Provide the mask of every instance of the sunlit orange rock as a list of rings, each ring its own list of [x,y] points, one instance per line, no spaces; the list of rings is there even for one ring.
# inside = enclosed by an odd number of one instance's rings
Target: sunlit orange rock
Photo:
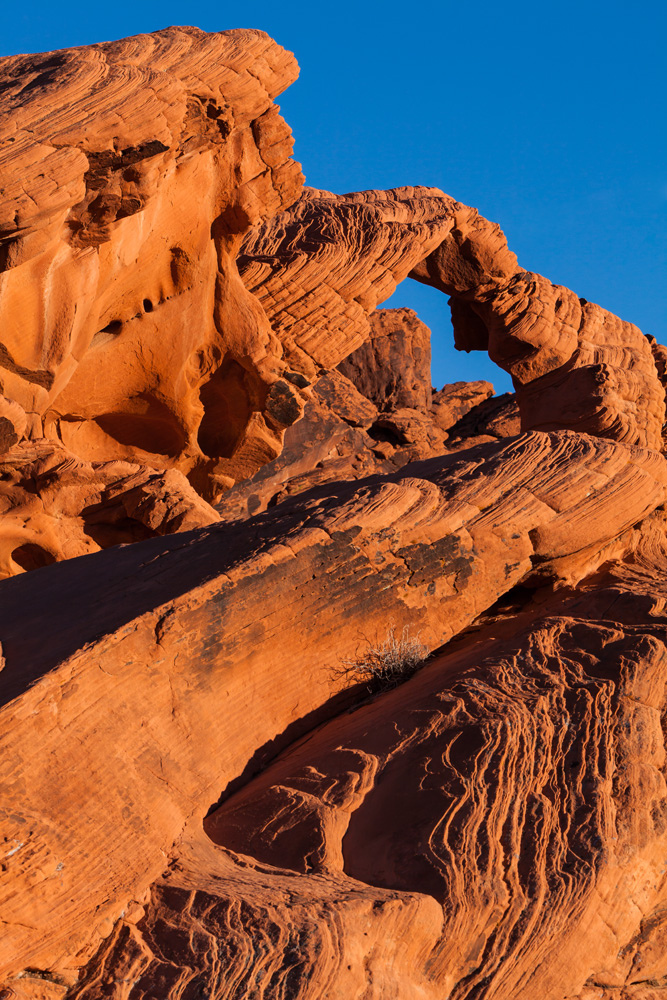
[[[431,332],[411,309],[379,309],[370,315],[370,337],[365,343],[341,362],[338,369],[350,379],[361,393],[375,403],[380,411],[408,408],[426,412],[430,410],[432,398],[431,375]]]
[[[665,392],[658,375],[650,341],[636,326],[581,298],[567,288],[552,284],[548,279],[521,269],[498,226],[480,217],[474,209],[456,205],[455,223],[443,243],[411,272],[413,277],[450,294],[456,345],[462,350],[487,350],[492,359],[513,376],[523,429],[553,430],[567,428],[660,449],[665,415]]]
[[[111,995],[147,997],[166,986],[172,997],[196,984],[217,998],[251,996],[258,982],[288,983],[292,995],[388,996],[533,998],[648,997],[643,985],[666,976],[663,871],[667,836],[663,733],[666,620],[653,600],[602,587],[593,598],[548,599],[541,608],[499,611],[498,618],[437,657],[401,687],[336,718],[290,748],[221,803],[200,828],[188,830],[178,860],[153,887],[138,923],[121,922],[102,949],[77,997],[95,998],[109,975],[138,982],[133,994],[118,985]]]
[[[339,669],[341,658],[353,656],[364,635],[382,634],[392,620],[420,629],[424,643],[433,649],[459,632],[526,576],[572,584],[607,558],[609,545],[625,551],[623,534],[666,499],[667,475],[663,456],[589,436],[534,433],[412,466],[389,477],[335,486],[319,495],[289,501],[241,530],[234,523],[108,550],[4,581],[0,615],[3,773],[2,838],[8,849],[0,881],[4,930],[0,946],[0,968],[14,990],[25,968],[49,969],[71,979],[132,902],[138,901],[164,870],[187,823],[200,823],[225,786],[245,770],[263,747],[307,731],[320,708],[348,682]],[[33,604],[42,608],[39,631],[34,630]]]
[[[220,519],[215,510],[197,494],[183,474],[174,469],[162,471],[120,460],[103,463],[90,463],[78,459],[58,443],[42,439],[17,445],[0,458],[0,578],[42,567],[58,561],[88,554],[110,546],[216,523]]]
[[[306,189],[274,97],[297,75],[294,58],[261,32],[173,28],[120,42],[0,60],[0,577],[0,637],[0,1000],[348,1000],[661,1000],[667,981],[665,666],[667,662],[667,462],[663,453],[665,348],[630,324],[519,266],[499,227],[436,189],[413,187],[339,195]],[[512,375],[517,393],[496,397],[487,381],[431,388],[428,330],[411,311],[375,308],[408,273],[450,295],[456,345],[485,351]],[[393,691],[382,691],[354,666],[391,632],[420,640],[431,659]]]
[[[371,339],[332,371],[319,378],[301,419],[286,431],[281,455],[227,493],[215,507],[224,520],[234,520],[258,513],[294,494],[331,482],[363,478],[375,474],[392,472],[412,462],[521,433],[517,407],[512,395],[493,397],[493,387],[490,382],[452,383],[436,393],[431,389],[430,332],[411,309],[379,310],[370,315]]]
[[[303,405],[300,388],[283,379],[282,350],[261,307],[240,281],[235,264],[237,248],[250,226],[291,202],[299,193],[303,175],[290,156],[293,140],[272,99],[297,77],[295,58],[260,31],[234,31],[208,35],[194,28],[171,28],[154,34],[62,52],[2,58],[0,241],[0,377],[5,395],[28,414],[28,436],[58,439],[79,459],[95,462],[119,459],[185,473],[202,496],[211,497],[279,453],[283,430],[298,417]],[[0,441],[15,442],[2,423]]]
[[[295,370],[312,380],[323,370],[333,368],[371,336],[370,313],[395,290],[397,284],[422,260],[443,241],[453,223],[450,210],[454,200],[435,188],[406,187],[385,191],[370,191],[341,195],[307,188],[289,209],[256,226],[245,241],[238,259],[239,272],[248,288],[258,297]]]
[[[339,195],[307,189],[288,210],[257,226],[246,239],[238,262],[243,279],[261,301],[296,368],[314,379],[320,369],[334,366],[371,335],[368,314],[408,272],[405,267],[413,260],[409,275],[450,295],[456,347],[463,350],[488,350],[490,357],[513,376],[523,429],[572,429],[652,448],[661,448],[666,396],[658,375],[651,343],[638,328],[541,276],[522,270],[499,227],[437,189],[417,187]]]

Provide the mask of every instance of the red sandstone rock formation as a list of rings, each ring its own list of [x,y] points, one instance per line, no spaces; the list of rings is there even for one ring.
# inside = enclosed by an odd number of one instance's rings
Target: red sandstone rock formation
[[[246,240],[238,264],[245,283],[257,294],[300,369],[312,373],[319,367],[334,366],[370,332],[366,314],[405,275],[405,265],[413,254],[421,258],[409,274],[450,294],[456,345],[461,350],[484,350],[514,378],[523,429],[571,429],[660,449],[665,418],[665,396],[651,342],[638,328],[543,277],[521,270],[499,227],[435,188],[402,188],[387,192],[373,191],[341,196],[307,190],[289,210],[257,227]],[[423,252],[439,235],[435,250]]]
[[[480,217],[474,209],[456,205],[453,227],[442,244],[413,270],[412,276],[451,295],[452,315],[457,346],[464,350],[487,349],[492,359],[513,376],[524,429],[559,429],[565,427],[660,449],[666,404],[650,343],[638,328],[538,275],[520,269],[498,226]]]
[[[394,291],[397,284],[422,260],[443,241],[453,224],[449,214],[454,201],[437,189],[407,187],[388,191],[369,191],[340,196],[307,188],[291,208],[258,226],[247,236],[238,259],[239,272],[246,286],[257,295],[285,349],[285,355],[295,369],[312,381],[321,370],[335,367],[371,335],[369,314]]]
[[[434,395],[433,407],[434,417],[441,427],[446,420],[448,429],[448,447],[454,450],[480,443],[518,435],[521,429],[520,415],[514,394],[506,393],[496,397],[489,393],[489,382],[453,383]],[[448,422],[453,419],[452,414],[461,414],[454,424]]]
[[[521,433],[516,403],[510,395],[492,398],[493,386],[487,382],[450,384],[432,393],[430,366],[430,331],[410,309],[377,310],[370,315],[371,339],[346,359],[338,369],[320,378],[302,419],[287,430],[281,455],[247,480],[234,486],[215,508],[224,520],[236,520],[262,511],[289,497],[326,483],[391,472],[415,461]]]
[[[371,335],[365,343],[340,363],[339,370],[354,383],[358,390],[375,404],[380,411],[408,408],[428,412],[432,403],[430,331],[410,309],[404,309],[378,310],[370,316]]]
[[[299,388],[284,380],[280,345],[261,308],[239,279],[234,258],[248,227],[294,200],[303,182],[298,164],[290,159],[291,135],[272,101],[297,76],[296,60],[260,31],[239,31],[208,35],[194,28],[172,28],[151,35],[39,56],[19,56],[0,60],[3,100],[0,119],[2,190],[0,197],[0,320],[2,324],[0,375],[5,396],[2,437],[9,446],[22,436],[25,421],[30,439],[60,440],[77,458],[94,462],[117,459],[184,472],[199,491],[209,497],[279,453],[282,433],[303,409]]]
[[[0,969],[11,976],[28,967],[46,968],[66,977],[89,958],[98,941],[159,876],[188,822],[200,823],[227,783],[243,771],[259,748],[308,720],[345,682],[334,669],[341,657],[353,655],[363,635],[379,634],[391,620],[412,623],[432,649],[459,632],[512,587],[528,578],[572,584],[630,545],[626,532],[666,498],[667,472],[661,455],[570,432],[552,435],[536,433],[431,461],[366,485],[349,484],[314,498],[284,504],[241,536],[233,525],[110,551],[5,582],[0,627],[4,657],[3,759],[6,763],[3,836],[9,852],[0,883],[5,930],[0,947]],[[35,633],[28,595],[45,610],[41,625],[50,642]],[[29,768],[25,752],[28,742],[37,767]],[[131,609],[122,597],[129,587],[134,596]],[[72,617],[72,606],[86,610]]]
[[[63,447],[43,439],[18,445],[0,458],[0,577],[7,577],[59,561],[91,553],[106,547],[216,523],[220,519],[213,508],[198,496],[185,477],[174,469],[161,472],[142,465],[119,461],[88,463],[75,458]]]
[[[518,266],[499,228],[435,189],[413,188],[339,196],[306,190],[273,99],[296,75],[294,59],[259,31],[205,34],[182,28],[84,49],[2,60],[0,272],[0,574],[0,628],[0,916],[0,1000],[217,1000],[421,997],[431,1000],[661,1000],[667,989],[665,934],[667,574],[667,464],[663,452],[665,350],[633,326]],[[376,311],[376,306],[409,272],[450,294],[456,342],[462,349],[486,349],[514,378],[517,398],[493,397],[490,383],[456,384],[431,392],[428,331],[409,310]],[[391,628],[409,628],[434,654],[398,690],[372,694],[344,667]],[[217,512],[209,505],[231,486]]]

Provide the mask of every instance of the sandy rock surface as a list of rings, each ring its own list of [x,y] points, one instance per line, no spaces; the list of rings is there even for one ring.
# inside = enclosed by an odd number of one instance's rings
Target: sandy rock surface
[[[0,369],[4,395],[26,413],[30,435],[60,440],[76,457],[89,461],[127,460],[185,473],[201,493],[209,497],[279,452],[282,432],[303,408],[298,388],[281,381],[280,345],[261,308],[239,279],[234,258],[248,227],[294,200],[303,183],[299,165],[290,159],[292,136],[272,100],[297,76],[296,59],[260,31],[234,31],[208,35],[194,28],[172,28],[153,34],[89,47],[0,60],[3,189],[0,195],[0,318],[2,325]]]
[[[664,393],[649,339],[635,326],[537,274],[521,270],[499,227],[482,218],[474,209],[456,205],[454,225],[443,243],[414,269],[411,276],[450,294],[456,345],[465,350],[488,350],[491,359],[513,376],[524,429],[558,429],[566,427],[659,449],[665,414]]]
[[[341,362],[338,368],[354,385],[382,411],[406,408],[428,411],[432,403],[431,374],[430,330],[411,309],[377,309],[370,317],[371,330],[369,339],[360,347]]]
[[[452,383],[435,392],[430,385],[430,331],[411,309],[377,310],[371,316],[371,338],[336,368],[316,381],[312,400],[306,405],[303,418],[287,430],[281,455],[245,481],[234,486],[215,507],[222,520],[240,520],[313,487],[338,480],[358,479],[377,473],[387,473],[415,461],[520,434],[520,420],[515,398],[510,394],[494,397],[491,382]]]
[[[289,209],[258,225],[247,235],[238,259],[239,272],[248,289],[255,293],[284,345],[286,357],[296,369],[312,380],[322,371],[336,366],[371,335],[370,313],[393,293],[398,283],[446,237],[453,223],[449,213],[454,200],[436,188],[406,187],[387,191],[368,191],[341,196],[307,188]]]
[[[667,998],[667,695],[667,462],[663,453],[667,349],[629,323],[520,267],[499,226],[434,188],[412,187],[338,195],[306,188],[275,98],[297,75],[296,59],[259,30],[204,33],[195,28],[173,28],[112,43],[0,60],[0,573],[0,1000],[650,1000]],[[495,396],[490,382],[430,384],[430,331],[412,311],[376,308],[408,274],[449,294],[457,347],[484,351],[513,377],[515,393]],[[422,659],[384,687],[364,671],[372,648],[386,648],[390,637],[422,646]]]
[[[606,548],[629,530],[666,499],[667,473],[662,455],[588,436],[534,433],[411,466],[391,476],[324,489],[253,520],[241,536],[233,524],[112,550],[5,581],[0,623],[5,666],[0,677],[4,691],[2,759],[6,762],[3,835],[11,853],[1,877],[5,931],[0,948],[0,967],[10,973],[25,967],[52,968],[69,975],[132,900],[142,896],[160,872],[187,822],[202,818],[229,782],[243,772],[258,749],[303,725],[347,683],[339,662],[354,655],[364,635],[379,635],[392,620],[420,629],[424,643],[434,649],[466,627],[511,588],[526,578],[571,584],[596,569]],[[40,586],[48,588],[42,627],[55,637],[45,646],[26,610],[26,595],[37,601]],[[25,759],[29,739],[34,767]]]
[[[664,749],[659,714],[664,710],[665,618],[652,618],[650,603],[612,589],[600,590],[593,620],[576,597],[505,616],[434,660],[412,681],[323,726],[284,753],[210,814],[201,831],[187,833],[180,861],[153,888],[140,925],[122,926],[102,949],[98,969],[75,996],[94,997],[109,967],[138,978],[137,996],[148,996],[155,979],[183,987],[194,982],[223,996],[251,995],[264,982],[299,996],[471,996],[536,997],[590,996],[586,983],[637,996],[631,986],[665,977],[664,919],[659,890],[664,881],[665,821]],[[155,948],[167,929],[181,947],[166,953]],[[615,604],[613,614],[601,614],[604,599]]]

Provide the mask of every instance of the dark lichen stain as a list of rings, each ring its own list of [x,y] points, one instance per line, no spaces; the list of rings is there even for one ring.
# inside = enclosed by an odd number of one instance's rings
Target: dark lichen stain
[[[413,586],[432,585],[435,576],[443,576],[455,577],[457,587],[467,582],[472,575],[473,552],[463,548],[461,538],[457,535],[448,535],[434,542],[414,544],[398,550],[396,555],[403,559],[412,574],[409,582]]]

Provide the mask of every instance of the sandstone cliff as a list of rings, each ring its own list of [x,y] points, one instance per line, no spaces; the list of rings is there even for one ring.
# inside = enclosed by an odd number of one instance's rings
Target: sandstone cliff
[[[295,1000],[413,1000],[663,1000],[667,995],[667,755],[667,464],[663,452],[665,348],[625,321],[520,267],[498,227],[436,189],[413,187],[338,195],[306,188],[274,99],[296,76],[296,60],[261,32],[175,28],[115,43],[0,60],[0,498],[0,769],[1,1000]],[[412,311],[376,308],[408,274],[449,294],[457,347],[485,351],[514,378],[515,393],[496,398],[488,381],[430,386],[430,332]],[[417,637],[429,655],[416,673],[391,690],[378,691],[348,668],[392,630]]]

